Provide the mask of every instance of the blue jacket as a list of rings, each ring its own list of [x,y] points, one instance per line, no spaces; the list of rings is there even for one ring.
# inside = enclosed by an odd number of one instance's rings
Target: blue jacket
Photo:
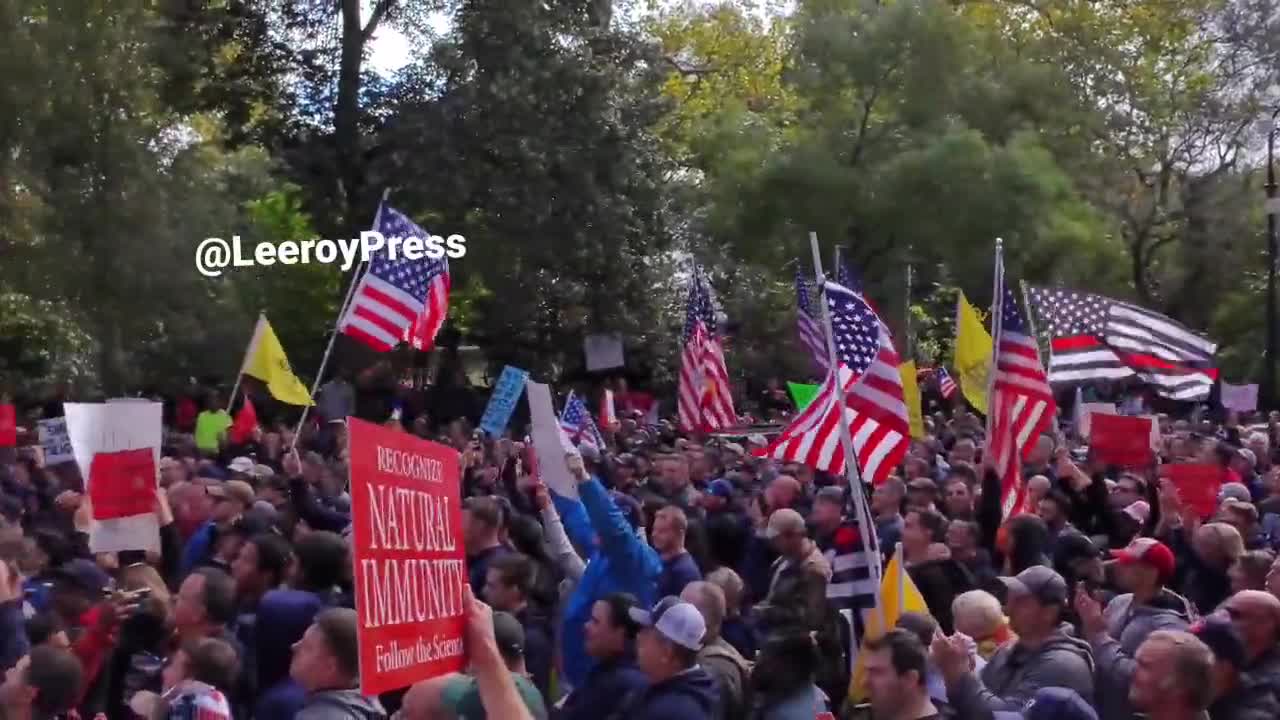
[[[575,689],[566,700],[557,720],[596,720],[612,717],[626,699],[646,686],[647,680],[631,657],[621,657],[597,664],[589,671],[583,684]]]
[[[627,702],[627,708],[623,715],[624,720],[714,720],[720,716],[720,699],[717,681],[699,666],[695,666],[663,682],[651,685],[633,695]]]
[[[688,584],[702,579],[701,571],[691,555],[687,551],[668,560],[663,560],[663,568],[658,580],[657,595],[660,598],[668,596],[678,596]]]
[[[8,670],[15,666],[30,650],[30,644],[25,628],[25,620],[23,612],[23,600],[17,599],[0,605],[0,639],[0,670]]]
[[[179,577],[184,578],[193,570],[208,561],[214,550],[214,537],[216,533],[216,524],[212,521],[208,521],[197,530],[188,541],[185,547],[179,570]]]
[[[642,606],[648,607],[654,602],[658,577],[662,570],[662,563],[654,549],[640,540],[597,478],[579,483],[580,502],[551,494],[570,541],[585,551],[588,561],[583,575],[565,604],[563,628],[562,655],[565,677],[575,689],[585,681],[593,662],[585,653],[584,628],[595,602],[614,592],[625,592],[634,595]]]

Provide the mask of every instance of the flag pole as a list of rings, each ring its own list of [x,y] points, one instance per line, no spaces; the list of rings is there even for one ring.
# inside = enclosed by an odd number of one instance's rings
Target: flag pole
[[[869,554],[868,564],[876,589],[880,587],[882,570],[880,552],[873,533],[870,529],[872,518],[857,466],[857,459],[853,449],[852,437],[848,418],[842,407],[839,416],[840,439],[845,459],[846,476],[850,486],[850,494],[854,501],[864,553]],[[829,365],[828,376],[835,387],[839,381],[839,367],[834,343],[830,308],[825,298],[820,294]],[[825,288],[819,245],[816,232],[810,231],[809,236],[817,281],[821,293]],[[879,591],[875,595],[874,606],[881,628],[884,628],[885,616],[880,604]],[[837,401],[843,406],[843,397],[837,397]]]
[[[229,413],[233,405],[235,396],[241,384],[244,369],[247,364],[249,354],[254,348],[255,341],[258,337],[259,332],[259,328],[265,318],[265,313],[260,311],[259,318],[255,325],[245,357],[242,361],[242,365],[228,399],[226,410]]]
[[[1045,359],[1042,355],[1042,351],[1039,342],[1039,336],[1036,329],[1034,315],[1029,299],[1026,280],[1022,279],[1019,283],[1028,325],[1031,335],[1036,345],[1039,358],[1044,365]]]
[[[906,359],[914,359],[914,344],[912,332],[912,325],[911,302],[913,279],[913,268],[910,256],[912,248],[908,247],[908,260],[906,266],[904,310],[904,323]]]
[[[363,257],[357,266],[350,282],[333,330],[331,334],[319,368],[314,378],[310,393],[313,402],[335,343],[338,332],[338,326],[347,311],[362,271],[367,263]],[[376,213],[373,225],[375,229],[379,226],[383,208],[389,196],[390,189],[385,187]],[[303,406],[303,411],[294,434],[294,446],[300,437],[311,406]]]
[[[1003,262],[1002,258],[1003,242],[1001,238],[995,238],[995,256],[993,274],[992,329],[993,346],[992,351],[992,365],[989,372],[987,394],[988,410],[986,420],[986,439],[989,444],[992,431],[992,419],[995,409],[992,405],[994,385],[996,378],[996,367],[998,360],[999,346],[1002,322],[1002,306],[1001,289],[1003,285]]]

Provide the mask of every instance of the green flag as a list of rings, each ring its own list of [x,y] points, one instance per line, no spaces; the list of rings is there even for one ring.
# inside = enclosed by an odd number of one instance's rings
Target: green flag
[[[787,382],[788,390],[799,411],[803,411],[812,401],[819,391],[820,386],[815,384],[806,384],[791,382]]]

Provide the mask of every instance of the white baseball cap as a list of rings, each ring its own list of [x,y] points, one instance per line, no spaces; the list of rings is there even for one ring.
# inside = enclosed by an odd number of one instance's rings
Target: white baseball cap
[[[651,627],[668,640],[682,647],[695,652],[701,650],[706,631],[705,620],[696,607],[689,603],[683,602],[673,595],[661,599],[649,612],[635,607],[629,609],[629,615],[632,620],[643,627]]]

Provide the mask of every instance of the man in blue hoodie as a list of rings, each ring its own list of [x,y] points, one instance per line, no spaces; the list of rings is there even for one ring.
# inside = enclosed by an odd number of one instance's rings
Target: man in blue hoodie
[[[637,536],[638,518],[630,524],[599,480],[588,474],[580,456],[570,454],[567,460],[570,472],[577,482],[581,503],[552,493],[552,498],[569,538],[588,559],[584,574],[565,604],[562,653],[565,679],[571,687],[581,687],[594,663],[585,650],[583,629],[591,615],[594,603],[612,593],[625,592],[635,596],[643,607],[653,601],[662,564],[656,552]]]
[[[631,618],[642,627],[637,637],[637,663],[649,681],[648,687],[633,693],[625,702],[622,717],[626,720],[667,720],[674,717],[683,720],[714,720],[720,716],[720,695],[716,680],[697,664],[697,656],[706,633],[705,620],[695,606],[673,597],[665,597],[649,611],[633,607],[630,611]]]

